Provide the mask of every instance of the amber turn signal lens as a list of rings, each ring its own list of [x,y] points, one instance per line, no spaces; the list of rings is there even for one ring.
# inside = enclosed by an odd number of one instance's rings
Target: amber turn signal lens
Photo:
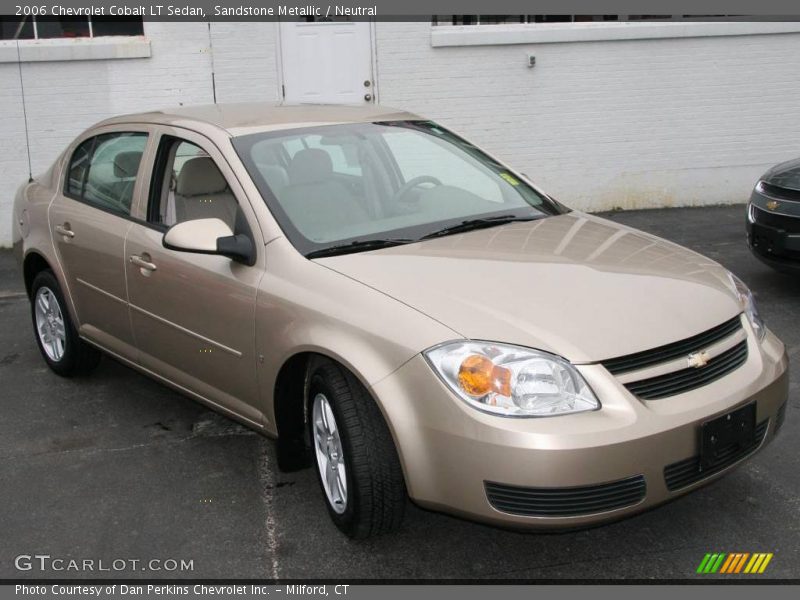
[[[508,369],[497,366],[486,356],[473,354],[466,357],[461,363],[458,374],[458,380],[461,387],[469,396],[480,397],[492,392],[505,396],[511,396],[511,373]]]

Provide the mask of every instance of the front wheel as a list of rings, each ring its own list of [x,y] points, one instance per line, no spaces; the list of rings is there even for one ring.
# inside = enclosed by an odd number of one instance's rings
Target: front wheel
[[[320,360],[312,369],[309,388],[308,410],[311,441],[315,456],[315,466],[330,515],[337,527],[349,537],[360,539],[397,529],[401,524],[407,500],[405,485],[400,463],[391,434],[377,405],[362,384],[348,371],[328,360]]]
[[[69,316],[61,289],[53,273],[48,269],[37,274],[32,283],[31,292],[33,325],[37,344],[48,366],[57,374],[67,377],[88,373],[96,366],[100,358],[99,352],[81,340]]]

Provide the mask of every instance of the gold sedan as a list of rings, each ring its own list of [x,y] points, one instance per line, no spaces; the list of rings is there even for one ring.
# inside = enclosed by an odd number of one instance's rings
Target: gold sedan
[[[378,107],[252,105],[206,106],[124,116],[103,121],[78,137],[44,174],[21,187],[14,201],[14,248],[24,268],[36,340],[49,367],[64,377],[87,373],[104,353],[278,440],[279,467],[293,470],[313,463],[330,516],[346,535],[364,538],[399,526],[408,497],[420,505],[492,523],[534,528],[577,527],[620,518],[669,500],[721,476],[774,438],[784,418],[788,386],[787,357],[783,344],[766,328],[745,285],[717,263],[667,241],[564,207],[502,162],[442,126],[409,113]]]

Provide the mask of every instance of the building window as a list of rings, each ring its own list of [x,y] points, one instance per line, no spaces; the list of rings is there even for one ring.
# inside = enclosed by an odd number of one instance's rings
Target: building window
[[[31,19],[16,19],[8,17],[0,17],[0,40],[30,39],[34,39],[34,31],[33,24]]]
[[[435,15],[432,20],[433,25],[496,25],[554,23],[612,22],[629,21],[641,22],[646,21],[717,21],[740,20],[746,17],[742,15],[630,15],[624,14],[622,15]]]
[[[0,40],[24,40],[66,38],[92,38],[106,36],[140,36],[144,34],[142,18],[92,17],[29,17],[17,18],[0,16]]]

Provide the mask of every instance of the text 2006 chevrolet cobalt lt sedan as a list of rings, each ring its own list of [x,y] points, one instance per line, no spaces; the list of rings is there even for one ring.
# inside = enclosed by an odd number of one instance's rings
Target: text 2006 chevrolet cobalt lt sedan
[[[87,372],[103,352],[277,439],[282,469],[314,463],[331,518],[346,535],[361,537],[397,528],[409,496],[420,505],[488,522],[531,528],[577,527],[619,518],[667,501],[719,476],[772,440],[782,423],[787,395],[787,359],[783,344],[763,325],[747,287],[717,263],[666,241],[562,206],[503,163],[441,126],[411,114],[378,107],[223,105],[125,116],[104,121],[79,136],[44,174],[21,188],[14,202],[15,249],[23,265],[37,343],[48,366],[63,376]]]

